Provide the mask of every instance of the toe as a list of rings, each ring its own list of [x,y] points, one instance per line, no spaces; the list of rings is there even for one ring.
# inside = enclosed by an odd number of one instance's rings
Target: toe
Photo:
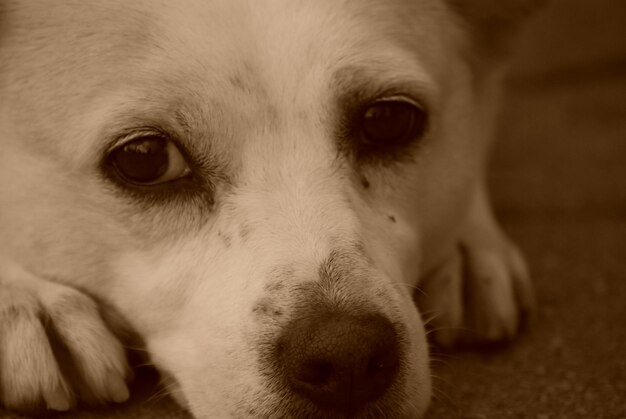
[[[75,371],[68,371],[72,381],[80,388],[81,396],[85,401],[94,403],[110,401],[123,402],[128,399],[129,394],[125,379],[129,370],[126,361],[125,351],[114,335],[109,331],[100,317],[95,303],[89,298],[78,292],[68,292],[49,303],[47,310],[51,328],[61,346],[73,365]]]
[[[421,291],[416,296],[418,306],[424,318],[431,338],[439,347],[450,348],[456,345],[458,339],[464,323],[463,298],[463,261],[460,252],[454,252],[453,256],[435,270],[432,274],[428,276],[420,286]]]
[[[467,340],[483,343],[507,341],[512,339],[518,331],[519,317],[519,306],[516,296],[515,282],[509,259],[502,249],[463,247],[466,262],[465,275],[465,302],[467,333]]]
[[[518,328],[523,328],[530,321],[535,310],[535,296],[526,261],[518,248],[511,242],[508,248],[509,251],[508,258],[514,291],[515,298],[519,312],[519,317]]]
[[[75,403],[74,397],[61,373],[51,347],[45,330],[39,319],[38,312],[35,305],[13,305],[10,309],[0,310],[0,386],[4,403],[8,408],[21,409],[35,408],[44,405],[49,409],[62,411],[70,409]]]

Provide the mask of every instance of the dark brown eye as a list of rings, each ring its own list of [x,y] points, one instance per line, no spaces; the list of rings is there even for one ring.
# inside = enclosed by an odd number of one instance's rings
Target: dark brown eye
[[[405,100],[397,99],[378,100],[368,106],[362,114],[361,121],[362,140],[365,144],[374,148],[396,148],[407,145],[412,141],[423,136],[426,129],[427,120],[427,116],[425,111],[416,105]]]
[[[146,135],[127,142],[114,150],[110,155],[110,161],[120,177],[131,183],[143,185],[155,185],[181,178],[188,174],[190,170],[183,156],[175,144],[166,138],[156,135]]]

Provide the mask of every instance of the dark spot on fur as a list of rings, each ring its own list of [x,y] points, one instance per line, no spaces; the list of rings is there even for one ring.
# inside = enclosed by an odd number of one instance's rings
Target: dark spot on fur
[[[251,94],[255,89],[258,85],[255,80],[255,75],[253,67],[249,62],[245,62],[241,68],[234,74],[228,78],[230,83],[234,88],[242,91],[247,94]]]
[[[370,185],[370,183],[368,179],[364,176],[361,177],[361,182],[362,186],[366,189],[369,189]]]
[[[397,221],[395,216],[391,215],[388,215],[389,220],[394,223]]]
[[[267,303],[265,302],[260,302],[254,306],[252,310],[254,314],[261,315],[265,315],[269,312],[269,307]]]
[[[243,240],[245,240],[248,236],[250,233],[250,228],[248,224],[243,224],[240,226],[239,233],[239,237]]]
[[[283,290],[285,286],[282,280],[277,280],[279,281],[275,281],[268,283],[265,287],[266,291],[271,292],[277,292]]]
[[[223,231],[218,231],[218,238],[219,236],[222,240],[226,248],[228,248],[231,246],[232,242],[232,238],[231,236],[227,234],[222,232]]]
[[[357,254],[361,256],[367,256],[364,243],[361,241],[355,241],[353,245],[353,247]]]
[[[257,303],[253,308],[253,313],[260,316],[279,317],[283,315],[283,311],[281,308],[273,306],[273,305],[270,299],[264,298]]]
[[[229,80],[232,86],[238,89],[244,90],[244,83],[242,75],[238,73],[230,77]]]

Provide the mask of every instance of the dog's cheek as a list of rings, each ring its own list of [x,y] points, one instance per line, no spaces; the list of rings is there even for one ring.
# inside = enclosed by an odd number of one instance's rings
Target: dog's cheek
[[[113,263],[114,280],[109,287],[107,298],[115,302],[116,306],[143,338],[153,361],[160,369],[169,373],[177,380],[184,396],[192,406],[199,402],[192,397],[202,392],[207,404],[214,397],[217,408],[220,399],[230,400],[253,384],[245,383],[244,376],[252,380],[258,368],[255,355],[250,354],[253,330],[246,331],[253,325],[253,302],[262,292],[262,282],[250,280],[252,274],[245,260],[233,259],[233,255],[245,256],[245,252],[222,247],[201,235],[187,238],[184,244],[168,244],[146,251],[135,251],[120,255]]]
[[[0,229],[4,251],[25,269],[45,279],[50,279],[72,286],[83,287],[93,283],[97,289],[108,275],[107,262],[120,247],[132,246],[132,239],[110,219],[109,213],[114,205],[101,199],[101,186],[92,180],[74,176],[69,169],[60,167],[46,156],[38,155],[30,150],[19,150],[19,144],[8,143],[0,157],[0,178],[8,181],[2,183],[0,197]]]
[[[148,339],[147,345],[152,361],[160,371],[165,373],[168,378],[165,383],[175,383],[174,392],[177,401],[187,408],[197,417],[233,417],[238,404],[256,404],[254,397],[263,392],[265,384],[257,366],[258,355],[245,344],[237,333],[232,333],[222,336],[206,333],[199,323],[191,321],[186,328],[182,328]],[[236,332],[239,328],[231,324]]]
[[[109,281],[104,291],[104,297],[118,308],[123,316],[130,320],[139,333],[145,337],[165,333],[176,325],[188,305],[192,295],[196,292],[206,272],[202,270],[205,261],[201,256],[193,253],[185,255],[177,246],[170,244],[162,244],[144,248],[126,249],[117,253],[109,262],[111,269]]]

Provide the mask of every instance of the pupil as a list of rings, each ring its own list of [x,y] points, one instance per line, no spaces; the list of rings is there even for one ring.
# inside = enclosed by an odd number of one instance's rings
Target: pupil
[[[114,157],[114,161],[115,165],[122,175],[132,181],[140,183],[145,183],[152,182],[158,179],[166,173],[169,165],[169,157],[167,149],[167,140],[157,137],[148,137],[126,144],[118,151]]]
[[[411,139],[415,125],[415,109],[410,105],[398,102],[390,102],[376,104],[368,108],[364,115],[363,127],[368,140],[378,143],[383,142],[398,142]]]

